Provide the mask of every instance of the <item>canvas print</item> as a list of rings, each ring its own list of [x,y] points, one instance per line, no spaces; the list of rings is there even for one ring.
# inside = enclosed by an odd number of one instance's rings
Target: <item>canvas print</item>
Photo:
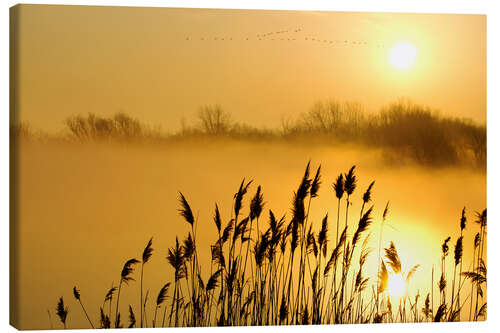
[[[485,321],[487,310],[486,107],[486,15],[160,8],[42,5],[17,5],[10,9],[11,95],[11,143],[10,297],[11,324],[20,329],[55,329],[350,324]]]

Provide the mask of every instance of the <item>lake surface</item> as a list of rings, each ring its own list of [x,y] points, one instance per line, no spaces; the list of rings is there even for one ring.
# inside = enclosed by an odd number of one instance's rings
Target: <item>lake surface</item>
[[[72,328],[87,328],[88,324],[79,305],[72,296],[72,288],[76,285],[81,290],[82,300],[94,322],[98,323],[98,312],[105,294],[112,284],[117,285],[123,265],[130,258],[140,258],[147,241],[153,236],[153,257],[145,267],[144,290],[150,290],[150,303],[164,284],[173,280],[173,273],[165,259],[168,249],[175,244],[175,238],[184,239],[190,229],[178,212],[178,190],[185,195],[198,222],[197,238],[200,258],[207,263],[210,257],[210,246],[217,240],[217,231],[212,219],[216,202],[220,206],[224,224],[229,220],[233,198],[243,178],[254,181],[244,201],[243,210],[245,214],[258,185],[262,185],[265,205],[260,229],[267,225],[268,208],[278,216],[286,215],[289,222],[292,197],[301,179],[307,162],[311,160],[312,174],[321,163],[322,182],[318,198],[312,200],[310,217],[317,231],[326,212],[330,216],[329,239],[334,241],[337,205],[331,185],[340,172],[347,172],[352,165],[357,165],[358,186],[352,197],[352,226],[359,214],[363,192],[372,180],[376,181],[373,192],[374,216],[370,246],[377,248],[382,211],[390,200],[389,217],[383,233],[382,246],[386,248],[393,239],[401,256],[404,271],[416,264],[421,265],[415,276],[414,290],[426,289],[430,283],[432,267],[439,268],[442,240],[452,235],[452,246],[458,234],[461,209],[466,206],[469,221],[464,240],[464,269],[470,264],[473,238],[479,227],[473,223],[475,211],[486,209],[486,172],[465,168],[426,168],[406,163],[401,166],[385,163],[381,153],[352,147],[333,148],[275,143],[254,143],[229,142],[147,146],[35,144],[23,145],[19,151],[18,186],[15,252],[17,256],[17,306],[21,329],[51,328],[47,312],[51,311],[53,327],[61,327],[54,310],[59,297],[63,296],[69,308],[68,326]],[[139,301],[138,281],[122,288],[121,311],[125,314],[129,303],[136,305]],[[373,277],[376,270],[376,255],[372,254],[369,260],[367,275]],[[341,215],[346,207],[343,199]],[[205,280],[211,270],[207,267]],[[435,285],[439,276],[435,273]]]

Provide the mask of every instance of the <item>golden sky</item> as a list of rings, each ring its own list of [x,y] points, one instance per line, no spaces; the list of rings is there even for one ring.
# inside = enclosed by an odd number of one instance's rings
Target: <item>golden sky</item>
[[[439,109],[444,114],[471,118],[483,124],[486,120],[486,15],[405,14],[226,10],[68,6],[21,5],[17,16],[19,53],[14,61],[19,67],[18,103],[16,110],[22,120],[28,120],[36,127],[51,130],[62,129],[64,119],[71,115],[92,112],[104,115],[124,111],[149,123],[170,130],[179,129],[182,118],[192,121],[201,105],[217,103],[232,114],[235,120],[258,126],[277,127],[283,117],[294,117],[307,110],[317,101],[329,99],[357,101],[373,112],[402,97]],[[407,70],[398,70],[390,64],[388,54],[391,47],[402,40],[414,44],[418,52],[415,64]],[[259,39],[256,35],[278,31],[287,32]]]

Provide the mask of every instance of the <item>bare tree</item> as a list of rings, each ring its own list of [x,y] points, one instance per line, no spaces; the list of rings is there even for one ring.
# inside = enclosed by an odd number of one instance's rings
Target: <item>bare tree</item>
[[[203,106],[200,110],[198,114],[201,129],[207,134],[212,135],[223,135],[227,133],[231,128],[232,124],[230,114],[222,109],[220,105],[215,105],[211,106]]]
[[[126,139],[139,138],[144,135],[144,126],[140,121],[129,116],[124,113],[118,113],[111,117],[104,117],[98,116],[90,112],[87,116],[79,115],[73,116],[66,119],[65,123],[72,136],[83,141],[91,140],[116,139]]]

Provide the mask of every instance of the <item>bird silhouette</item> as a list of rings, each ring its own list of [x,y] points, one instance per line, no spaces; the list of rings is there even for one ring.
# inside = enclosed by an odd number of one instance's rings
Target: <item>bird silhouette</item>
[[[336,45],[353,48],[361,46],[376,48],[386,48],[385,44],[381,41],[357,40],[352,40],[348,39],[342,40],[334,39],[336,40],[322,39],[310,36],[296,39],[291,37],[295,36],[293,35],[284,36],[283,34],[299,33],[303,31],[302,27],[293,29],[277,30],[264,33],[258,33],[255,40],[264,41],[294,41],[299,40],[319,42],[330,44],[332,46]],[[252,38],[241,36],[240,38],[236,37],[214,37],[206,36],[208,37],[196,36],[186,36],[185,41],[197,41],[195,40],[203,41],[207,40],[222,41],[231,41],[236,40],[251,41]]]

